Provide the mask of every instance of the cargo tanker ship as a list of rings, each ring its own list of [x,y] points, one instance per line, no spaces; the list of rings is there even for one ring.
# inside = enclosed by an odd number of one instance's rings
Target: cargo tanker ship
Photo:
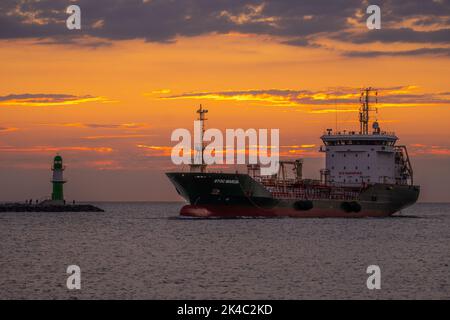
[[[270,176],[261,176],[259,165],[247,165],[247,173],[234,173],[208,172],[206,164],[191,164],[189,172],[170,172],[166,173],[178,192],[189,204],[181,209],[180,215],[192,217],[289,217],[321,218],[330,217],[384,217],[389,216],[415,203],[419,197],[420,187],[413,183],[413,172],[406,146],[396,144],[398,137],[392,132],[382,131],[378,122],[374,121],[369,133],[369,114],[373,109],[368,105],[377,94],[372,88],[362,89],[360,100],[361,104],[359,115],[359,131],[345,131],[335,132],[329,128],[321,137],[323,144],[319,150],[325,154],[325,168],[320,171],[320,180],[306,179],[302,176],[303,160],[280,161],[278,173]],[[204,115],[206,111],[200,107],[198,111],[203,130]]]

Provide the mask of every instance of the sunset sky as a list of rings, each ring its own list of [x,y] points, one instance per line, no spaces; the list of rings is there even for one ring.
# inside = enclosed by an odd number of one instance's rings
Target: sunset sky
[[[44,198],[50,196],[51,160],[56,153],[61,154],[67,167],[65,191],[67,200],[135,201],[180,200],[163,172],[177,169],[170,161],[171,132],[178,127],[192,130],[195,111],[201,102],[209,111],[207,126],[217,128],[280,128],[281,155],[288,159],[305,158],[305,175],[315,179],[324,165],[323,154],[318,152],[321,142],[319,137],[326,128],[356,130],[360,87],[371,86],[379,89],[378,118],[383,130],[396,132],[400,139],[398,143],[408,147],[415,173],[415,182],[422,187],[421,201],[450,201],[450,18],[450,0],[367,1],[355,0],[284,1],[276,0],[207,0],[51,1],[1,0],[0,5],[0,201]],[[75,3],[81,7],[81,30],[68,30],[66,7]],[[368,30],[366,9],[372,3],[381,7],[381,30]]]

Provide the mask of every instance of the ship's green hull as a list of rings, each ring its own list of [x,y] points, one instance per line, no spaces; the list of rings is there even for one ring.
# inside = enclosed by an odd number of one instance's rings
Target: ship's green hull
[[[315,198],[276,198],[261,184],[246,174],[218,173],[187,173],[177,172],[167,174],[180,195],[190,203],[183,207],[180,214],[184,216],[203,217],[277,217],[281,216],[300,217],[378,217],[389,216],[415,203],[420,192],[419,186],[375,184],[369,186],[360,191],[355,199],[340,199],[313,197]]]

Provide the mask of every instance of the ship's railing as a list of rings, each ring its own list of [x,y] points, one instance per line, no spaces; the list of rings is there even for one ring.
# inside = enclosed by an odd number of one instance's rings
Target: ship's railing
[[[333,186],[328,184],[324,184],[317,180],[289,180],[263,179],[258,181],[271,193],[273,197],[281,199],[325,199],[348,200],[356,200],[362,191],[367,187],[366,185],[345,187]]]
[[[357,131],[348,131],[345,130],[341,131],[335,131],[337,132],[331,131],[324,131],[323,134],[325,136],[329,135],[330,136],[344,136],[361,135],[361,133]],[[369,135],[371,135],[375,136],[379,135],[384,136],[395,136],[395,132],[391,131],[381,131],[377,133],[374,132]]]
[[[265,185],[279,185],[281,184],[285,186],[291,186],[299,183],[298,179],[293,178],[289,178],[281,179],[275,176],[276,177],[270,176],[252,176],[253,179]],[[300,180],[302,184],[320,184],[320,180],[305,179],[304,180]]]
[[[339,188],[314,188],[295,187],[297,188],[280,186],[274,187],[266,186],[267,190],[271,193],[274,198],[283,199],[306,199],[310,200],[315,199],[321,199],[344,200],[357,200],[359,196],[360,192],[353,190],[346,190]]]

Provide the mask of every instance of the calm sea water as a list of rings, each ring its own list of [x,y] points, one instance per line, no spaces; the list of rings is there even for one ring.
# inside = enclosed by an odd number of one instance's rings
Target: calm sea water
[[[400,217],[377,219],[259,219],[201,220],[177,218],[181,203],[100,203],[105,213],[0,213],[0,298],[53,299],[264,299],[305,299],[390,298],[407,299],[426,298],[437,299],[450,298],[450,204],[419,204],[402,212]],[[69,291],[66,287],[66,267],[73,264],[81,267],[81,291]],[[368,290],[366,268],[373,264],[381,267],[381,290]]]

